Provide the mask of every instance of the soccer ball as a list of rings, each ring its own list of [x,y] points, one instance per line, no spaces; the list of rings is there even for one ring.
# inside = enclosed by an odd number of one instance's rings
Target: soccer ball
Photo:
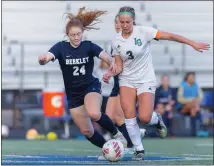
[[[26,139],[29,140],[33,140],[37,139],[39,134],[38,134],[37,130],[32,128],[33,129],[29,129],[26,133]]]
[[[58,137],[56,133],[54,132],[49,132],[46,137],[47,137],[47,140],[52,140],[50,141],[57,140],[57,136]]]
[[[107,141],[104,145],[102,149],[102,153],[106,160],[112,161],[113,162],[118,161],[123,157],[124,153],[125,150],[123,145],[120,141],[115,139],[110,139],[112,140]]]
[[[2,125],[2,130],[1,131],[2,133],[1,134],[3,138],[4,138],[8,137],[9,133],[9,129],[8,126],[4,125]]]

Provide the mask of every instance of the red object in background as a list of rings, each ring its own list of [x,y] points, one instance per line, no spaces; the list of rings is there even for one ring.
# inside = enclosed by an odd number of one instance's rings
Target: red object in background
[[[64,115],[64,94],[65,96],[64,92],[52,92],[48,91],[50,92],[43,92],[43,106],[44,116],[51,117],[59,117]]]

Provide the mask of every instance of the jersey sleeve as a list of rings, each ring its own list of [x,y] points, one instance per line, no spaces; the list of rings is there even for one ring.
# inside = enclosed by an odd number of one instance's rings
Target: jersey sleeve
[[[145,35],[146,40],[149,41],[154,40],[152,39],[159,40],[160,33],[159,30],[156,29],[151,27],[142,27]]]
[[[91,53],[94,58],[95,56],[99,58],[100,53],[104,50],[99,46],[98,45],[91,42]]]
[[[59,42],[57,43],[50,48],[48,52],[49,53],[50,53],[55,57],[51,60],[54,61],[56,60],[54,59],[58,59],[61,55],[61,42]]]

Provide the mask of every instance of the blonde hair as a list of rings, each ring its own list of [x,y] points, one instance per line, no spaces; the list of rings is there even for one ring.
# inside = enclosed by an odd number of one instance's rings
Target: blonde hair
[[[64,13],[68,15],[65,17],[69,19],[69,20],[66,26],[66,35],[68,35],[68,33],[71,27],[74,26],[78,26],[84,30],[89,30],[94,29],[98,30],[100,28],[95,28],[94,25],[101,22],[98,18],[103,15],[107,13],[107,11],[96,10],[92,11],[86,11],[85,7],[81,7],[83,8],[80,8],[77,15],[75,16],[74,14],[70,13]]]

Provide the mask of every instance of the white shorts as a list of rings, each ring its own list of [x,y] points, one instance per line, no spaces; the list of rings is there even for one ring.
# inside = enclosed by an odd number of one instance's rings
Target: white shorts
[[[127,81],[123,80],[120,80],[119,83],[120,87],[123,86],[125,86],[131,88],[135,88],[137,91],[137,95],[139,95],[143,93],[148,92],[155,94],[156,88],[156,83],[157,85],[156,81],[147,82],[143,83],[131,83]]]

